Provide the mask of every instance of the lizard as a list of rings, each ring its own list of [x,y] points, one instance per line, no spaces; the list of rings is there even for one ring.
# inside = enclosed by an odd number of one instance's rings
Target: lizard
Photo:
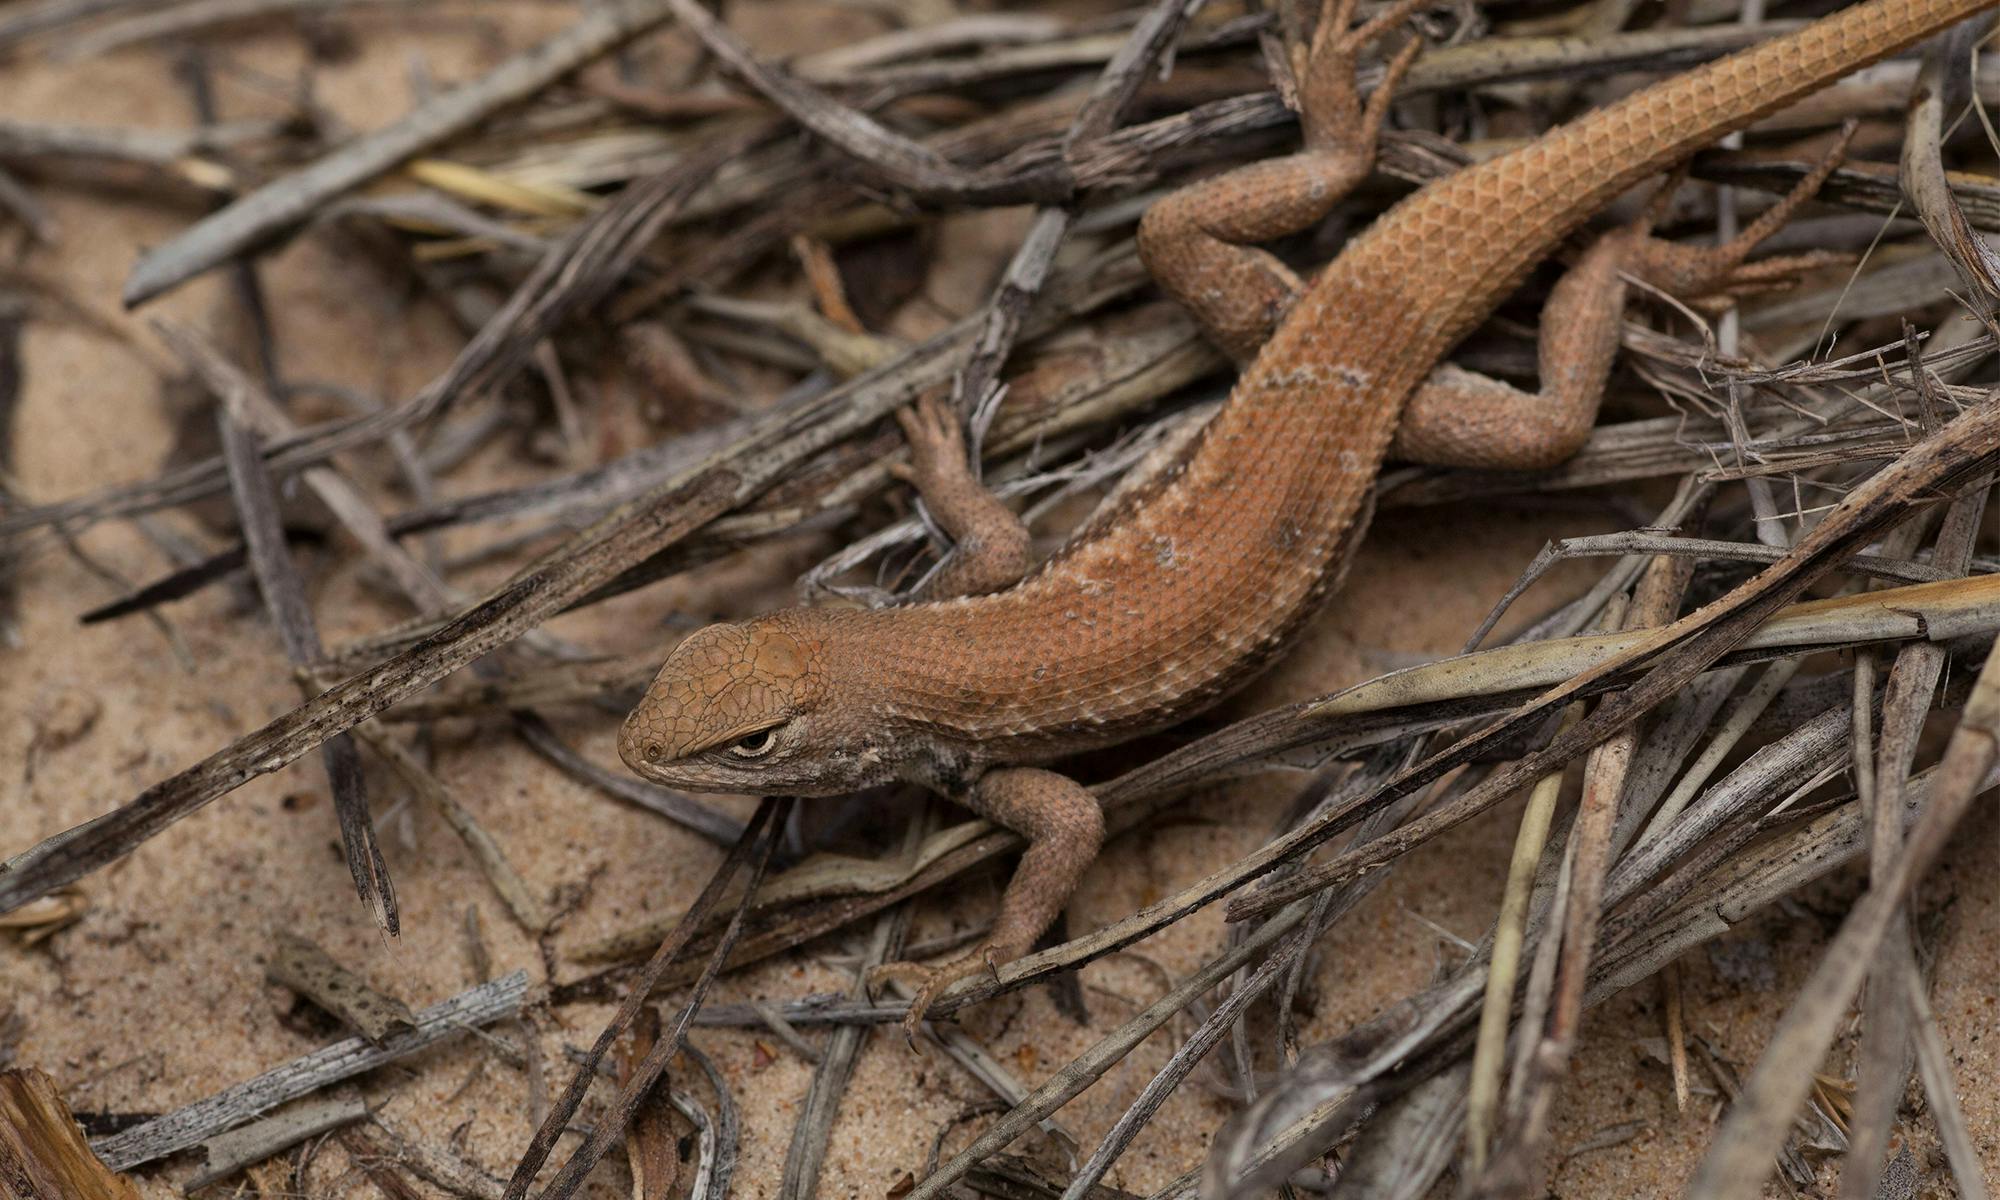
[[[1104,817],[1087,788],[1050,765],[1066,756],[1166,728],[1216,703],[1266,667],[1334,589],[1370,515],[1373,480],[1387,458],[1451,466],[1530,468],[1559,464],[1587,439],[1613,362],[1629,279],[1695,295],[1770,264],[1743,261],[1833,169],[1839,150],[1730,243],[1695,248],[1653,237],[1648,215],[1596,238],[1551,290],[1538,335],[1540,394],[1474,376],[1443,357],[1585,223],[1623,193],[1712,141],[2000,0],[1869,0],[1581,115],[1520,148],[1439,179],[1395,203],[1306,283],[1256,243],[1312,226],[1369,173],[1394,89],[1421,46],[1412,37],[1364,103],[1354,76],[1361,52],[1409,17],[1424,0],[1400,0],[1354,27],[1355,0],[1326,0],[1316,26],[1292,51],[1303,140],[1299,152],[1246,165],[1168,194],[1142,215],[1136,239],[1148,270],[1242,366],[1225,403],[1176,458],[1037,566],[1022,521],[980,483],[956,415],[930,394],[897,412],[912,454],[902,469],[956,547],[913,603],[881,608],[798,608],[696,630],[678,643],[619,732],[620,756],[640,777],[681,790],[830,796],[900,779],[923,785],[1024,836],[1028,843],[984,943],[947,964],[886,963],[873,977],[915,984],[904,1027],[910,1035],[949,985],[1022,956],[1059,913],[1102,844]]]

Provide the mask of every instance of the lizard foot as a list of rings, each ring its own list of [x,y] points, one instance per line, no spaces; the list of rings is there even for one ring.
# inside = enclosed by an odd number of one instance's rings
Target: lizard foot
[[[944,990],[960,980],[986,973],[998,978],[998,960],[995,947],[988,945],[958,959],[939,965],[904,962],[884,963],[869,972],[866,986],[871,993],[881,984],[891,982],[901,983],[913,988],[915,993],[902,1024],[906,1037],[913,1043],[923,1021]]]
[[[1357,0],[1326,0],[1309,43],[1292,47],[1293,71],[1298,87],[1298,102],[1305,143],[1309,150],[1337,150],[1358,156],[1364,163],[1373,164],[1379,132],[1398,84],[1421,48],[1421,40],[1413,38],[1389,61],[1383,77],[1363,108],[1354,77],[1359,53],[1430,0],[1399,0],[1356,29],[1348,29]]]
[[[1737,297],[1784,288],[1809,271],[1850,260],[1840,255],[1819,251],[1783,255],[1746,263],[1745,259],[1755,246],[1778,231],[1793,213],[1816,193],[1844,159],[1855,132],[1850,123],[1811,171],[1789,192],[1729,241],[1717,246],[1693,246],[1650,237],[1650,224],[1664,210],[1659,197],[1631,233],[1633,239],[1623,267],[1655,286],[1682,297]]]
[[[928,495],[938,485],[953,486],[978,485],[972,477],[961,423],[936,391],[924,394],[894,413],[912,453],[909,462],[890,464],[890,472],[900,479],[916,485]]]
[[[1831,251],[1807,251],[1799,253],[1775,256],[1742,264],[1733,269],[1721,283],[1719,289],[1726,297],[1739,298],[1786,290],[1796,286],[1809,273],[1831,267],[1853,267],[1858,261],[1857,256],[1850,253]]]

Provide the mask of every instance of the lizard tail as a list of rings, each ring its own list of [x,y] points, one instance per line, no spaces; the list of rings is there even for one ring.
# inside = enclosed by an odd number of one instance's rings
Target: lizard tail
[[[1455,342],[1574,229],[1632,185],[1770,113],[1996,3],[2000,0],[1869,0],[1823,18],[1806,27],[1664,81],[1569,123],[1527,147],[1467,170],[1413,197],[1408,206],[1421,211],[1442,204],[1436,213],[1410,212],[1419,223],[1457,211],[1489,214],[1463,227],[1466,253],[1451,255],[1457,302],[1440,311],[1439,334]]]

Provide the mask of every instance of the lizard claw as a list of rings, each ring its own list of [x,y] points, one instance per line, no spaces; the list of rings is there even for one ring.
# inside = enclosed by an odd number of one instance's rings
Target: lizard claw
[[[954,961],[936,966],[907,962],[885,963],[872,969],[865,986],[871,989],[880,982],[901,982],[915,989],[907,1014],[901,1024],[906,1037],[913,1047],[923,1022],[944,991],[957,982],[986,971],[998,980],[998,964],[993,946],[986,946]]]

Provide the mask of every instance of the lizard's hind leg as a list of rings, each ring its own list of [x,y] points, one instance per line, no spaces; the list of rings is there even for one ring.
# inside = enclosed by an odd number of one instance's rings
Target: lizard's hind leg
[[[1811,197],[1841,161],[1848,143],[1845,134],[1827,156],[1786,196],[1730,241],[1718,246],[1689,246],[1651,237],[1652,210],[1632,226],[1602,235],[1556,284],[1544,308],[1537,340],[1541,392],[1531,393],[1446,363],[1436,368],[1406,404],[1391,451],[1392,457],[1431,465],[1520,470],[1554,467],[1570,458],[1590,436],[1617,351],[1629,278],[1637,278],[1672,294],[1689,297],[1760,284],[1824,264],[1828,257],[1814,254],[1769,259],[1744,266],[1750,249],[1779,229],[1798,207]]]
[[[1300,278],[1273,255],[1251,244],[1302,231],[1323,219],[1373,169],[1379,133],[1397,85],[1422,45],[1414,38],[1392,58],[1382,80],[1363,106],[1353,77],[1359,52],[1414,12],[1425,0],[1400,0],[1362,26],[1348,30],[1354,0],[1329,0],[1308,46],[1294,49],[1304,147],[1298,154],[1247,165],[1181,189],[1155,202],[1142,217],[1137,236],[1139,252],[1154,280],[1193,314],[1213,340],[1240,363],[1254,356],[1302,288]]]

